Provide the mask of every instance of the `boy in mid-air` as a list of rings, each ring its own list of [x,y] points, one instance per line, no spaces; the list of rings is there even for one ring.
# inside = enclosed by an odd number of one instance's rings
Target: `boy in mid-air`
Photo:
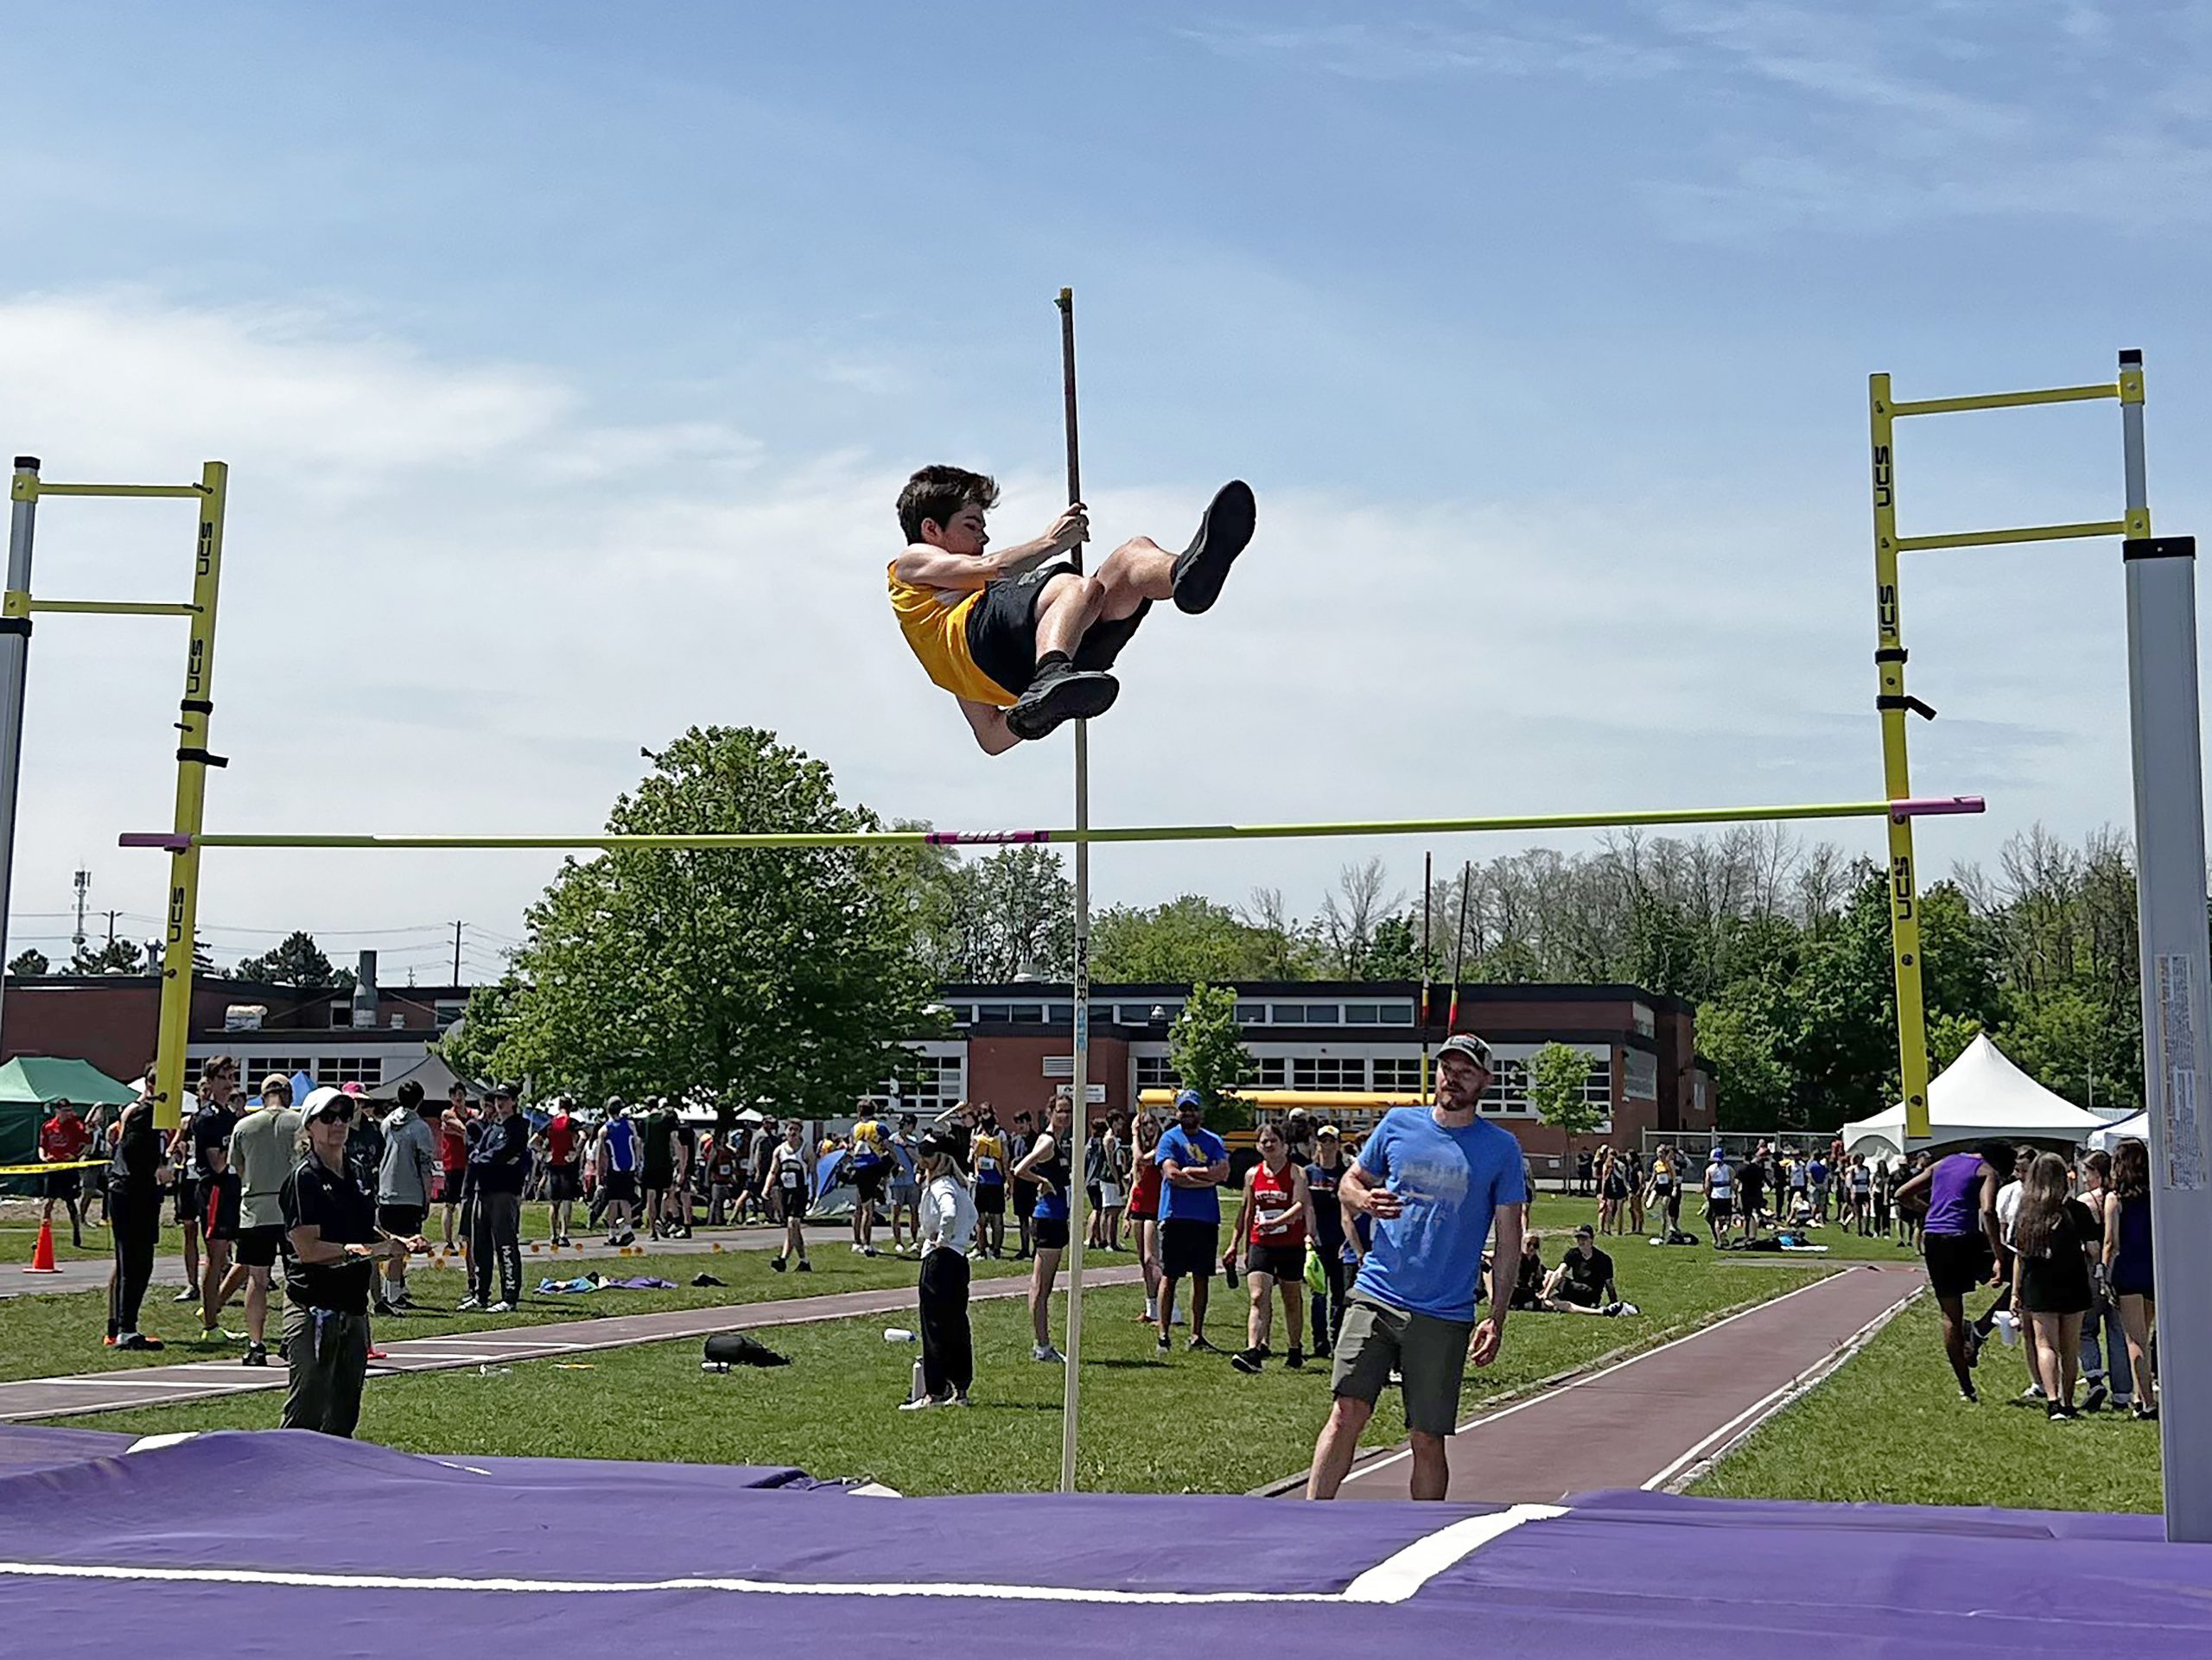
[[[1256,509],[1249,486],[1233,480],[1216,493],[1190,546],[1178,555],[1142,537],[1123,543],[1088,575],[1076,570],[1067,556],[1090,537],[1085,508],[1074,503],[1037,539],[1003,550],[991,550],[984,517],[998,499],[998,486],[988,476],[945,465],[916,472],[899,496],[898,514],[908,546],[888,567],[889,594],[902,633],[934,683],[955,696],[985,753],[1001,754],[1023,740],[1041,739],[1066,720],[1096,717],[1111,707],[1120,686],[1109,671],[1155,600],[1172,600],[1183,612],[1200,614],[1213,605],[1232,563],[1251,538]]]

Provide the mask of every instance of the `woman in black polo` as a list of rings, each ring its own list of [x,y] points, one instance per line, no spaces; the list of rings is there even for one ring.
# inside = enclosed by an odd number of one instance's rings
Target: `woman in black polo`
[[[345,1156],[355,1106],[353,1097],[325,1088],[308,1096],[302,1135],[306,1152],[282,1191],[286,1306],[283,1330],[289,1379],[280,1426],[350,1437],[357,1422],[369,1351],[368,1303],[383,1236],[375,1223],[375,1194]],[[400,1243],[411,1250],[427,1250],[427,1242],[419,1237]]]

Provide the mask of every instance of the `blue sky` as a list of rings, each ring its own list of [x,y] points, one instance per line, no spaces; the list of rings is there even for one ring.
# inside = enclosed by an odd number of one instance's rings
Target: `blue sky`
[[[760,721],[823,757],[873,806],[950,824],[1061,822],[1065,751],[985,760],[903,655],[880,596],[896,482],[921,460],[962,459],[1007,479],[1006,537],[1050,510],[1058,457],[1054,290],[1078,292],[1087,478],[1101,535],[1178,535],[1214,483],[1241,473],[1261,492],[1262,537],[1220,612],[1149,624],[1095,755],[1100,818],[1313,817],[1858,797],[1873,793],[1864,376],[1886,367],[1906,395],[2101,378],[2120,345],[2149,353],[2153,504],[2164,530],[2196,529],[2212,397],[2202,303],[2212,168],[2212,6],[1920,3],[1916,4],[1217,5],[72,6],[16,15],[0,148],[13,188],[0,225],[0,430],[60,476],[188,474],[204,455],[236,467],[216,747],[236,756],[210,812],[218,826],[560,828],[594,825],[648,744],[696,721]],[[1920,785],[1989,793],[1991,818],[1929,831],[1928,860],[1980,856],[2037,817],[2067,836],[2127,817],[2120,573],[2108,545],[1931,557],[1906,579],[1915,690],[1945,712],[1914,735]],[[99,906],[152,913],[161,873],[112,850],[113,830],[167,821],[168,625],[54,623],[36,641],[15,932],[48,933],[82,861]],[[2107,516],[2118,493],[2113,410],[2096,405],[1910,430],[1900,466],[1908,529]],[[340,867],[289,856],[213,872],[207,913],[223,950],[300,921],[329,934],[461,916],[510,935],[544,862],[463,857]],[[144,510],[54,504],[42,517],[38,589],[59,595],[173,587],[182,531]],[[1416,846],[1134,850],[1099,863],[1104,899],[1280,883],[1306,909],[1343,859],[1379,850],[1410,875]]]

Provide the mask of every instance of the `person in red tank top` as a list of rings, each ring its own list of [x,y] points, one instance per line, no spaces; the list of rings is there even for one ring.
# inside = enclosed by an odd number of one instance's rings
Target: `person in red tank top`
[[[1235,1259],[1240,1244],[1243,1248],[1251,1301],[1247,1348],[1231,1358],[1232,1366],[1247,1374],[1257,1374],[1269,1354],[1273,1311],[1271,1294],[1280,1290],[1288,1345],[1285,1365],[1293,1371],[1302,1368],[1304,1276],[1307,1240],[1314,1232],[1309,1191],[1303,1167],[1289,1161],[1287,1144],[1279,1126],[1264,1124],[1256,1134],[1260,1160],[1247,1174],[1242,1204],[1224,1265],[1233,1278]]]
[[[1161,1177],[1155,1156],[1160,1130],[1151,1114],[1139,1114],[1133,1124],[1135,1154],[1131,1187],[1125,1213],[1143,1275],[1146,1291],[1145,1311],[1141,1318],[1147,1324],[1157,1324],[1160,1271],[1158,1224]]]

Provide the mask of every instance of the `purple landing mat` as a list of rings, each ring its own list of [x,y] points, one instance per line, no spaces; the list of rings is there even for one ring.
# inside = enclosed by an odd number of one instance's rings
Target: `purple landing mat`
[[[0,1479],[28,1470],[44,1469],[118,1454],[125,1451],[136,1438],[129,1434],[87,1430],[26,1428],[0,1423]]]
[[[1057,1660],[1265,1646],[1272,1660],[1334,1660],[1396,1650],[1567,1660],[1618,1651],[1646,1660],[1774,1660],[1818,1631],[1822,1660],[2126,1654],[2130,1660],[2198,1660],[2212,1652],[2212,1548],[2160,1543],[2154,1518],[1813,1505],[1599,1493],[1560,1507],[1303,1504],[1226,1497],[999,1496],[892,1501],[755,1482],[780,1472],[588,1461],[431,1460],[297,1433],[212,1433],[173,1446],[0,1476],[0,1621],[36,1633],[38,1655],[150,1653],[317,1658],[429,1651],[494,1656],[628,1650],[645,1631],[657,1649],[772,1655],[922,1640],[940,1651],[977,1654],[1046,1643]]]

